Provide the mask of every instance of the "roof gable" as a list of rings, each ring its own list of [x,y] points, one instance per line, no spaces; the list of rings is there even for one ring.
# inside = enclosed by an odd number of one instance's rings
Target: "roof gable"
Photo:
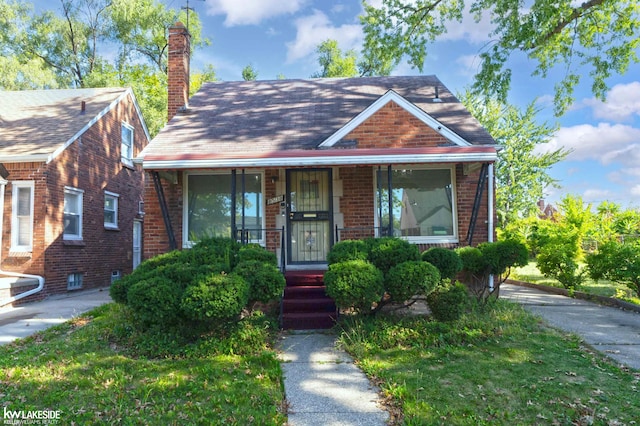
[[[19,91],[2,92],[3,102],[0,108],[0,160],[7,162],[50,162],[54,159],[83,134],[127,97],[131,96],[132,101],[144,129],[146,138],[150,141],[150,136],[134,94],[131,88],[97,88],[93,89],[74,89]]]
[[[320,143],[317,148],[331,148],[337,143],[390,102],[393,102],[434,130],[456,145],[461,146],[470,146],[470,143],[424,111],[401,96],[393,90],[389,90],[350,121],[344,126]]]

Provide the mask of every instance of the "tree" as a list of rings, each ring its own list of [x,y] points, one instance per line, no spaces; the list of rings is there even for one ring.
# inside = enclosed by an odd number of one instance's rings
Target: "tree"
[[[166,82],[167,60],[167,29],[178,20],[185,20],[185,12],[168,9],[158,0],[60,0],[61,10],[60,15],[48,10],[34,15],[32,6],[14,0],[0,0],[0,67],[0,87],[7,89],[20,89],[123,86],[131,86],[134,90],[152,137],[162,128],[166,119],[167,97]],[[200,38],[201,24],[196,13],[191,12],[189,21],[192,49],[208,44],[208,40]],[[204,82],[216,79],[213,70],[210,66],[201,73],[192,73],[191,94]],[[116,52],[116,60],[109,59],[114,48]]]
[[[357,54],[353,49],[343,53],[336,40],[328,39],[321,43],[316,49],[318,56],[318,62],[321,68],[320,71],[312,75],[312,78],[349,77],[358,77],[357,62]]]
[[[245,66],[242,71],[242,76],[243,80],[248,81],[254,81],[257,79],[258,73],[256,69],[250,64],[246,66]]]
[[[521,0],[472,0],[469,9],[475,20],[479,21],[485,15],[489,16],[494,28],[488,36],[491,40],[481,54],[481,66],[474,83],[474,91],[497,98],[504,101],[510,88],[512,72],[507,63],[512,55],[523,52],[535,65],[532,75],[548,78],[555,67],[563,67],[564,72],[555,85],[555,105],[557,114],[561,115],[572,102],[574,89],[584,76],[590,76],[593,94],[603,101],[607,90],[606,80],[613,74],[625,74],[631,63],[639,61],[637,49],[640,45],[640,2],[625,0],[585,0],[581,3],[570,0],[540,0],[528,3],[526,8]],[[426,47],[447,32],[448,25],[460,25],[466,12],[464,0],[383,0],[380,8],[365,4],[365,13],[361,20],[365,34],[364,55],[372,60],[390,61],[397,65],[404,56],[410,57],[410,63],[422,71],[427,53]]]
[[[543,197],[545,188],[557,185],[557,181],[550,176],[549,169],[555,164],[563,160],[570,151],[560,149],[545,153],[539,153],[535,150],[549,142],[558,126],[552,126],[545,122],[539,125],[534,118],[538,112],[533,101],[523,110],[495,99],[483,100],[468,90],[459,96],[461,101],[495,139],[500,148],[495,170],[496,184],[496,207],[498,218],[498,227],[505,229],[509,223],[521,218],[526,218],[538,211],[537,202]]]
[[[336,40],[331,39],[327,39],[315,48],[318,55],[318,62],[321,67],[321,71],[313,74],[312,78],[350,77],[379,76],[389,75],[395,65],[389,61],[375,58],[363,57],[359,59],[356,51],[352,49],[344,52],[340,49]]]

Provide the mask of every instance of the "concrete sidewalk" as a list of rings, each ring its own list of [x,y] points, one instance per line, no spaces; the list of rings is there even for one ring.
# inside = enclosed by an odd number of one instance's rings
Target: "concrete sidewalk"
[[[284,381],[285,394],[289,404],[288,425],[293,426],[368,426],[385,425],[389,416],[380,404],[379,390],[371,384],[365,374],[354,365],[353,360],[346,352],[337,349],[335,345],[336,337],[329,333],[312,332],[308,333],[283,333],[279,345]]]
[[[112,301],[110,297],[108,288],[102,289],[84,290],[58,295],[51,296],[42,301],[23,304],[16,307],[6,307],[0,308],[0,345],[7,344],[17,339],[27,337],[39,331],[44,330],[54,325],[63,323],[87,311]]]
[[[618,362],[632,368],[640,370],[640,313],[633,312],[546,292],[533,288],[503,283],[500,287],[500,297],[521,304],[529,311],[539,316],[553,327],[579,335],[589,345]]]

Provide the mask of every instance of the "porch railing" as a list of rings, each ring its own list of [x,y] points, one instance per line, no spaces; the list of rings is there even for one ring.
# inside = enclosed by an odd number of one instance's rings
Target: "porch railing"
[[[389,232],[388,227],[347,227],[341,228],[337,226],[335,228],[335,241],[336,243],[343,240],[359,240],[374,237],[376,238],[388,236]],[[450,242],[439,243],[435,242],[433,243],[417,243],[416,245],[419,247],[420,251],[424,251],[432,247],[441,247],[451,249],[458,248],[460,243]]]

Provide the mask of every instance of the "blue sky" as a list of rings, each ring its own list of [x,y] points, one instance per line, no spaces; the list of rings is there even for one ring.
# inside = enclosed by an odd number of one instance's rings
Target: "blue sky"
[[[605,200],[616,202],[625,207],[640,208],[640,64],[634,64],[625,76],[615,76],[608,81],[610,89],[606,104],[596,100],[591,93],[585,69],[585,80],[576,91],[576,102],[564,116],[558,119],[554,118],[551,102],[555,80],[532,77],[533,63],[523,56],[514,56],[509,64],[513,71],[513,87],[509,101],[522,108],[536,98],[541,109],[540,119],[552,123],[558,120],[560,129],[548,145],[552,148],[564,147],[573,151],[566,160],[552,169],[552,176],[559,181],[561,189],[549,189],[547,199],[553,203],[566,194],[580,195],[586,201],[596,204]],[[199,14],[203,24],[203,33],[213,44],[196,52],[191,67],[200,68],[205,64],[213,64],[219,80],[241,80],[241,70],[250,63],[258,72],[258,79],[275,79],[281,74],[288,78],[307,78],[319,70],[315,49],[323,41],[329,38],[336,39],[343,50],[361,50],[363,35],[358,17],[363,11],[360,0],[189,0],[189,5]],[[424,73],[437,75],[453,93],[461,91],[470,84],[479,64],[478,55],[489,39],[491,24],[486,18],[477,24],[468,16],[461,24],[448,29],[448,34],[429,47]],[[413,75],[419,72],[402,63],[392,74],[397,75]],[[161,0],[170,8],[176,9],[186,6],[188,0]],[[367,0],[372,4],[379,4],[382,0]]]

